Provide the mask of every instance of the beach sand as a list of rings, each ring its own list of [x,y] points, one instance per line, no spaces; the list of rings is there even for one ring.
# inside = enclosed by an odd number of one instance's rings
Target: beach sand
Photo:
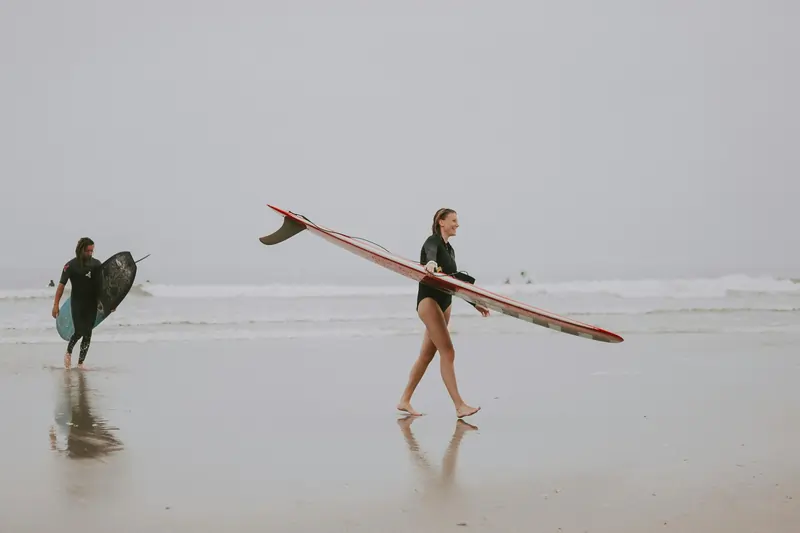
[[[459,383],[465,400],[483,409],[465,423],[457,421],[434,360],[413,402],[426,416],[406,421],[394,408],[420,344],[417,336],[239,341],[93,344],[86,371],[60,369],[62,345],[3,345],[0,360],[0,397],[6,412],[0,445],[0,532],[160,532],[277,531],[439,532],[454,531],[518,532],[747,532],[796,533],[800,527],[800,361],[796,360],[797,335],[630,335],[622,345],[607,345],[536,329],[536,334],[499,336],[462,332],[455,336]]]

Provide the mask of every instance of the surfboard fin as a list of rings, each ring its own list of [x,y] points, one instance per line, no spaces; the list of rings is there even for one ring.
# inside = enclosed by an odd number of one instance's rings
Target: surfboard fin
[[[298,223],[284,216],[284,220],[282,226],[277,230],[271,234],[259,238],[260,242],[265,245],[274,245],[285,241],[306,229],[306,226]]]

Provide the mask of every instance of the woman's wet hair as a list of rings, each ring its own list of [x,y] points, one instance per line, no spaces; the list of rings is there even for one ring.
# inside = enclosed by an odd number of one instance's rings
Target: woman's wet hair
[[[88,246],[94,245],[94,241],[88,237],[82,237],[77,243],[75,251],[76,257],[81,265],[83,265],[83,255],[85,251]]]
[[[439,222],[444,219],[449,215],[456,212],[455,210],[447,208],[440,208],[436,213],[433,218],[432,231],[433,234],[437,234],[441,236],[441,232]]]

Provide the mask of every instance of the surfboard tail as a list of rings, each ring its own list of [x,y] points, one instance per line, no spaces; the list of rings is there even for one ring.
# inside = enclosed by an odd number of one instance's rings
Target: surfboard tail
[[[306,226],[295,221],[285,216],[281,227],[273,233],[259,238],[260,242],[265,245],[274,245],[285,241],[306,229]]]

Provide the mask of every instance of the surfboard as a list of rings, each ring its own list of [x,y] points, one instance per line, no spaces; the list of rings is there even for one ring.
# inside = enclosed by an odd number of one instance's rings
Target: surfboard
[[[135,261],[129,251],[115,253],[101,265],[102,287],[98,302],[103,308],[98,310],[93,329],[100,325],[107,317],[110,309],[116,309],[128,294],[133,285],[137,271],[137,263],[149,257],[149,255]],[[70,297],[68,297],[61,306],[56,322],[56,328],[61,339],[68,341],[74,333],[74,325],[71,313]]]
[[[424,283],[469,302],[527,322],[559,332],[597,341],[611,343],[618,343],[624,341],[621,336],[596,326],[576,321],[487,290],[474,284],[471,276],[459,276],[466,279],[444,274],[429,274],[421,264],[394,254],[371,242],[349,236],[314,223],[304,216],[267,204],[268,207],[283,217],[283,223],[279,229],[259,239],[262,244],[270,246],[276,245],[306,230],[345,250],[413,280]]]

